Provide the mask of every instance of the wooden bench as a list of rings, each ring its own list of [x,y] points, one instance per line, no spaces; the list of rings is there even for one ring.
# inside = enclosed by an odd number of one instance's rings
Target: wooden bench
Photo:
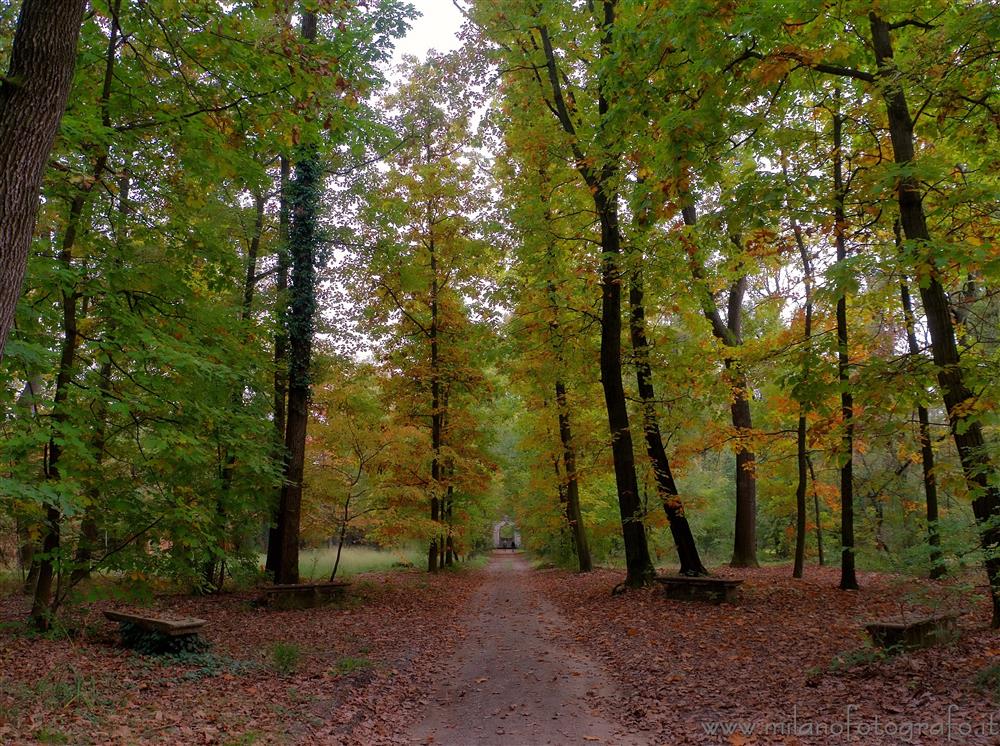
[[[324,582],[295,584],[280,584],[263,587],[263,605],[278,610],[290,610],[311,608],[336,601],[343,598],[350,583],[345,581]]]
[[[736,603],[738,599],[738,590],[743,581],[730,579],[711,577],[667,576],[657,576],[656,581],[662,585],[666,598],[674,600],[695,601],[703,601],[717,604],[724,603]]]
[[[157,632],[170,637],[177,637],[196,634],[207,622],[201,619],[184,617],[178,617],[165,614],[152,615],[114,611],[105,611],[104,615],[108,619],[122,624],[127,623],[148,631]]]
[[[955,638],[957,614],[952,612],[937,614],[887,619],[868,623],[865,627],[874,644],[881,648],[897,648],[905,650],[913,650],[927,647]]]

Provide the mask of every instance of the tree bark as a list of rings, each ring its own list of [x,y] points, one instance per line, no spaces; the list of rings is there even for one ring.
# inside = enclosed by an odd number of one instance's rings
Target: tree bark
[[[670,467],[663,443],[655,406],[655,394],[649,357],[649,344],[646,333],[644,296],[641,273],[637,268],[633,273],[629,289],[630,317],[630,334],[637,380],[637,388],[641,405],[647,454],[654,473],[658,496],[666,514],[680,564],[679,574],[691,576],[704,576],[709,574],[701,561]]]
[[[931,271],[926,283],[921,283],[920,292],[931,340],[932,355],[938,371],[938,379],[965,478],[973,492],[973,512],[980,530],[980,542],[985,554],[985,566],[989,580],[992,605],[992,626],[1000,629],[1000,491],[993,483],[996,467],[986,452],[982,426],[968,405],[975,399],[962,370],[948,299],[933,260],[928,257]],[[899,178],[897,192],[900,220],[906,238],[920,248],[931,240],[923,205],[920,183],[911,170],[915,160],[914,129],[905,94],[897,80],[894,66],[890,24],[873,11],[869,15],[874,52],[878,70],[878,79],[882,84],[895,163],[910,169]]]
[[[287,333],[285,329],[289,264],[288,247],[290,228],[290,213],[288,199],[291,177],[290,161],[286,156],[280,156],[279,204],[279,237],[277,249],[276,286],[276,312],[278,322],[274,337],[273,416],[274,420],[276,461],[285,464],[287,456],[284,447],[287,413],[287,388],[289,364],[287,346]],[[280,537],[277,530],[278,518],[282,511],[283,486],[279,486],[275,494],[271,522],[268,528],[268,539],[265,569],[273,576],[277,573],[277,568],[280,561]]]
[[[930,550],[930,563],[929,578],[938,579],[945,575],[946,569],[943,563],[940,545],[939,518],[936,478],[934,472],[935,456],[930,434],[929,413],[927,408],[922,402],[917,405],[918,421],[918,433],[921,450],[922,477],[925,493],[928,539]],[[910,355],[915,358],[920,354],[915,332],[915,319],[909,287],[904,279],[900,286],[901,301],[903,309]]]
[[[734,526],[734,546],[731,567],[758,567],[756,549],[756,493],[755,454],[743,443],[752,432],[752,417],[750,408],[748,380],[738,361],[728,356],[724,361],[733,398],[731,405],[731,421],[737,438],[735,483],[736,491],[736,512]],[[703,314],[710,323],[712,333],[725,347],[736,348],[742,344],[742,303],[746,288],[747,279],[744,274],[731,286],[727,306],[727,318],[723,320],[713,295],[707,289],[701,299]],[[697,224],[697,211],[693,203],[682,208],[682,216],[686,226],[692,227]],[[696,280],[704,280],[704,270],[693,260],[691,268]],[[734,244],[739,240],[733,237]]]
[[[807,521],[806,516],[807,511],[806,498],[808,479],[808,462],[806,405],[800,401],[797,429],[797,468],[796,507],[796,535],[793,574],[793,578],[802,578],[804,573],[804,565]],[[791,223],[803,267],[805,294],[805,312],[803,337],[806,347],[806,357],[803,366],[803,383],[809,380],[812,349],[812,322],[813,306],[812,301],[813,277],[812,262],[798,223],[793,217]]]
[[[598,74],[598,114],[600,123],[597,134],[598,148],[605,149],[602,166],[596,168],[580,149],[575,126],[564,96],[557,62],[547,28],[543,25],[538,28],[545,57],[545,71],[554,101],[554,112],[562,128],[573,140],[572,149],[580,175],[592,193],[594,205],[601,227],[601,287],[602,293],[600,371],[608,419],[627,570],[625,585],[634,587],[648,584],[655,575],[648,549],[636,476],[632,440],[622,377],[621,350],[621,274],[619,266],[621,251],[621,235],[618,221],[617,194],[611,187],[617,174],[619,154],[605,139],[603,127],[610,109],[605,80]],[[615,0],[605,0],[600,4],[601,56],[605,59],[611,52],[615,22]]]
[[[848,336],[845,289],[838,298],[837,309],[838,380],[841,388],[841,410],[843,422],[842,453],[843,462],[840,469],[841,519],[841,572],[840,589],[845,590],[858,590],[858,584],[855,567],[853,472],[853,396],[850,390]],[[835,240],[838,264],[846,261],[846,224],[845,205],[846,191],[843,179],[842,146],[842,117],[839,109],[840,93],[838,88],[834,93],[837,107],[833,119],[833,178],[834,186]]]
[[[603,254],[601,265],[602,308],[601,321],[600,369],[609,426],[621,522],[625,547],[627,575],[624,583],[628,586],[640,586],[649,583],[655,574],[648,550],[635,470],[634,453],[622,376],[621,350],[622,314],[621,302],[620,234],[616,204],[602,191],[604,183],[603,179],[593,198],[601,225],[601,243]]]
[[[292,183],[289,204],[292,219],[289,240],[290,274],[291,286],[287,319],[289,355],[288,402],[285,439],[286,457],[285,479],[280,502],[277,530],[280,556],[276,564],[275,581],[282,584],[298,583],[299,577],[298,559],[306,436],[309,415],[311,356],[316,306],[316,282],[315,251],[318,238],[318,216],[323,177],[323,170],[315,147],[306,147],[295,165],[295,177]],[[307,42],[315,41],[317,22],[315,11],[302,13],[301,34]]]
[[[565,383],[558,379],[555,384],[555,392],[558,411],[558,420],[563,463],[565,472],[565,486],[560,484],[561,493],[565,495],[565,508],[567,520],[572,536],[577,555],[579,572],[590,572],[593,568],[588,541],[580,507],[579,490],[576,461],[576,449],[573,441],[571,420]],[[557,459],[556,464],[557,477],[559,472]]]
[[[39,188],[70,89],[75,65],[79,34],[86,0],[23,0],[15,30],[8,70],[0,86],[0,360],[13,322],[15,308],[19,297],[38,208]]]

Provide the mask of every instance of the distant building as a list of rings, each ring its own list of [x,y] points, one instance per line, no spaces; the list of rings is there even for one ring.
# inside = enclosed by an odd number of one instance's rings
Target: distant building
[[[521,548],[521,535],[514,522],[508,516],[504,516],[504,518],[494,524],[493,529],[493,544],[496,549],[516,549]]]

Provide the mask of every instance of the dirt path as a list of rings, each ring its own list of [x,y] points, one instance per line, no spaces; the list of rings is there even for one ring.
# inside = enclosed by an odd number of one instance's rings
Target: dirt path
[[[409,740],[415,744],[533,746],[537,744],[631,744],[639,746],[648,742],[641,735],[629,734],[598,709],[601,701],[611,694],[609,674],[589,658],[554,644],[551,632],[566,624],[558,612],[532,585],[529,565],[519,554],[495,553],[486,570],[490,578],[470,601],[467,634],[446,670],[453,672],[450,679],[440,681],[420,722],[410,731]]]

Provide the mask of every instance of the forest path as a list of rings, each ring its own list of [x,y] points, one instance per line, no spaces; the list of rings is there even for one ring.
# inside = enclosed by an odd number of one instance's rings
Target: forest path
[[[610,694],[610,677],[604,669],[585,655],[554,643],[554,631],[563,628],[566,621],[533,585],[529,563],[518,553],[495,552],[486,568],[487,580],[469,602],[467,618],[461,621],[468,632],[445,668],[452,675],[441,679],[432,691],[421,721],[410,730],[409,741],[415,744],[533,746],[537,744],[646,744],[646,738],[628,734],[609,717],[599,711],[599,702]]]

